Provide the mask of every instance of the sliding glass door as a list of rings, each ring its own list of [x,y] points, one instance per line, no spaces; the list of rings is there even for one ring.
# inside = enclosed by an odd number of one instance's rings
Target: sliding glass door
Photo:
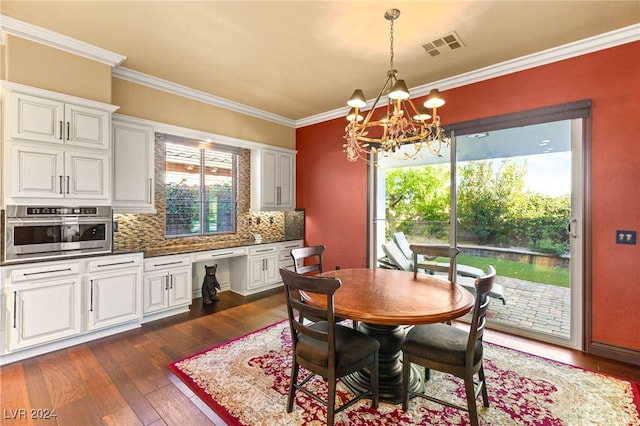
[[[450,150],[439,157],[427,155],[418,160],[406,161],[380,160],[380,167],[372,170],[370,247],[372,265],[385,256],[381,248],[383,243],[391,239],[394,232],[402,231],[411,242],[451,244],[461,248],[458,264],[485,269],[490,264],[497,268],[496,288],[489,317],[491,327],[525,336],[576,348],[581,348],[583,296],[583,258],[585,245],[583,241],[584,172],[583,157],[585,124],[582,117],[500,129],[466,132],[455,135]]]

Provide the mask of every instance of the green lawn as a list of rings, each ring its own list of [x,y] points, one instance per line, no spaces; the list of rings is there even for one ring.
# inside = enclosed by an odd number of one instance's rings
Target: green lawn
[[[554,285],[562,287],[570,287],[570,275],[569,268],[555,267],[527,264],[513,261],[474,256],[462,255],[458,255],[456,259],[458,263],[475,267],[485,270],[490,263],[495,267],[497,275],[541,283]]]

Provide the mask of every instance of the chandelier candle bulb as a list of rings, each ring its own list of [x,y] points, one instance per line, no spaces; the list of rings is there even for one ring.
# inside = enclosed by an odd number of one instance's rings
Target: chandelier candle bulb
[[[363,120],[363,116],[359,113],[358,108],[354,107],[355,108],[352,108],[347,116],[347,120],[350,121],[358,121],[358,122]]]
[[[437,115],[437,109],[445,104],[438,89],[431,90],[423,107],[417,108],[412,101],[406,82],[402,79],[398,79],[398,71],[393,67],[394,49],[394,32],[393,23],[400,15],[399,9],[388,9],[384,16],[390,23],[390,67],[386,74],[387,79],[364,119],[359,110],[367,105],[363,91],[359,89],[355,90],[346,105],[352,107],[347,116],[348,124],[345,129],[345,142],[343,145],[348,161],[364,160],[377,166],[379,155],[400,159],[408,159],[415,158],[423,147],[428,149],[433,155],[439,156],[442,145],[449,146],[449,141]],[[377,106],[382,106],[386,101],[386,110],[378,121],[372,118]],[[400,151],[404,145],[413,147],[413,152]],[[423,108],[432,109],[433,114],[429,115]],[[380,102],[384,95],[387,99]]]

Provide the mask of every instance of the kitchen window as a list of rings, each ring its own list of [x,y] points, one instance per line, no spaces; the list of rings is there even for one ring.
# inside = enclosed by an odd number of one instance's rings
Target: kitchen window
[[[238,150],[234,148],[203,141],[190,139],[169,135],[162,135],[165,142],[165,215],[166,222],[165,233],[166,237],[176,237],[218,234],[236,232],[236,201]]]

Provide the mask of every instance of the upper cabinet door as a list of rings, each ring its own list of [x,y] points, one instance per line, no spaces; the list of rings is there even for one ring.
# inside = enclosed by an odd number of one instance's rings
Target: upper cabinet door
[[[106,154],[99,154],[81,151],[74,151],[68,150],[65,154],[65,183],[64,190],[66,198],[93,199],[110,199],[110,169],[109,156]]]
[[[72,145],[106,150],[109,149],[110,125],[110,112],[99,110],[71,104],[65,104],[65,123],[64,127],[65,135],[65,143]]]
[[[112,127],[113,147],[113,208],[115,213],[155,213],[154,200],[154,149],[155,145],[153,128],[144,125],[134,124],[114,119]]]
[[[23,144],[14,144],[11,148],[11,195],[15,197],[34,197],[63,198],[65,185],[64,160],[64,151],[55,147],[47,148],[35,147]]]
[[[12,138],[51,143],[72,145],[105,150],[109,150],[110,120],[110,112],[103,110],[76,105],[19,93],[12,93],[13,108],[13,123],[11,131]]]
[[[279,155],[276,151],[263,150],[262,155],[262,171],[260,188],[262,199],[261,208],[262,210],[271,209],[277,209],[278,205],[278,196],[279,174],[278,165]]]
[[[33,140],[37,141],[63,144],[64,140],[64,104],[60,102],[19,93],[12,93],[13,115],[13,122],[11,128],[11,134],[12,138]]]
[[[295,209],[295,152],[267,149],[256,149],[252,151],[251,170],[251,209],[255,211],[282,211]]]
[[[291,210],[295,209],[295,158],[293,154],[289,153],[279,153],[279,167],[278,165],[279,181],[278,188],[276,193],[278,204],[282,210]]]

